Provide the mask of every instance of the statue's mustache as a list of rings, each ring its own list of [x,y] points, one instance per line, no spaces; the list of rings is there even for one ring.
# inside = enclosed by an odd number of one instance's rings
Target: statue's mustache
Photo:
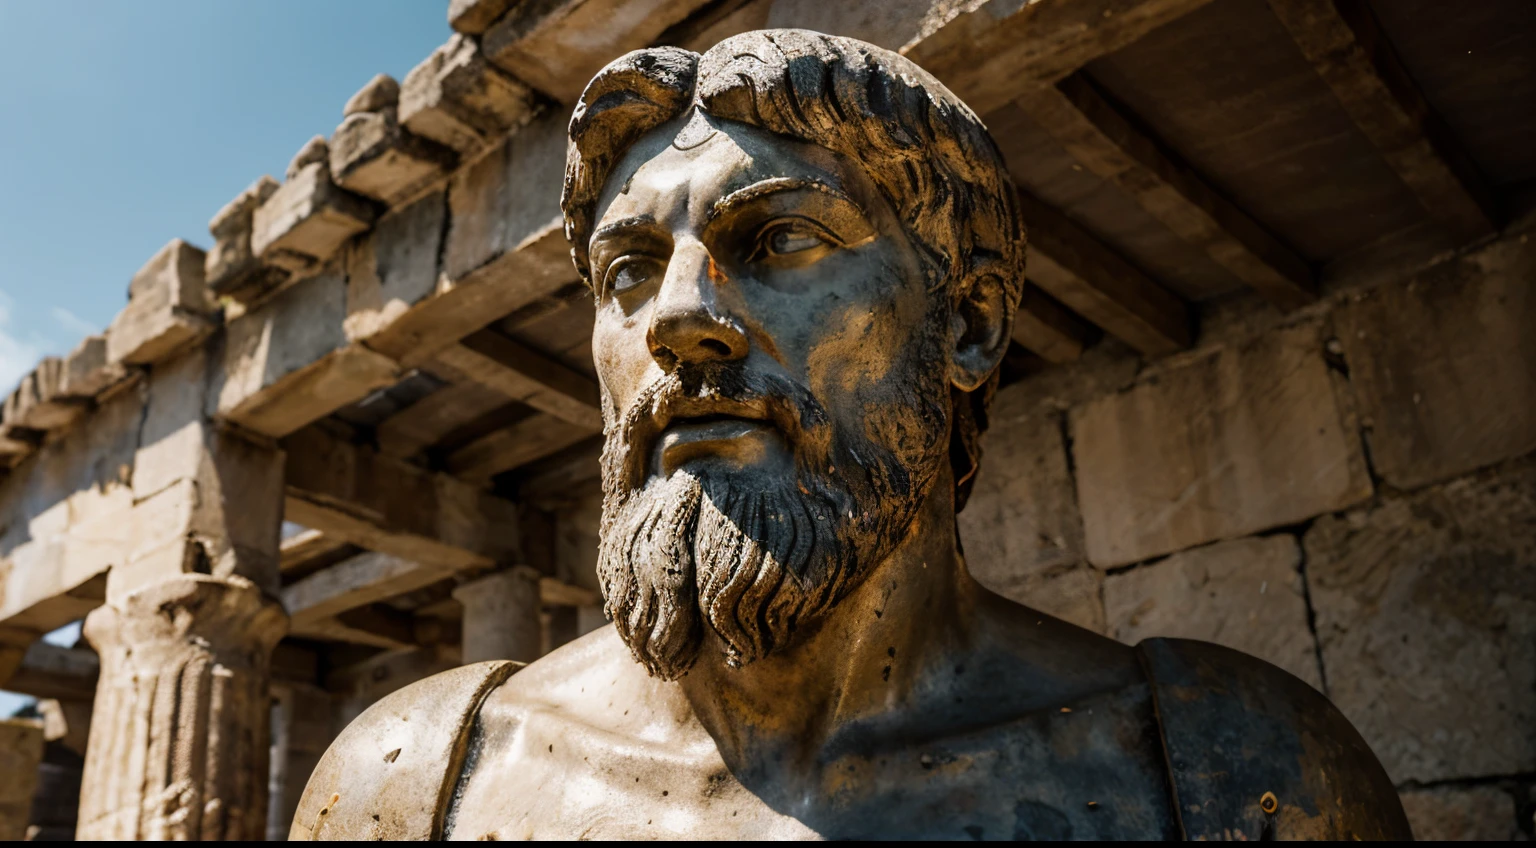
[[[734,361],[685,364],[645,386],[615,424],[611,423],[606,436],[624,448],[628,456],[628,484],[633,488],[643,479],[646,460],[663,430],[675,419],[717,415],[763,419],[773,424],[795,451],[825,449],[830,446],[830,416],[808,387],[787,375],[752,369]]]

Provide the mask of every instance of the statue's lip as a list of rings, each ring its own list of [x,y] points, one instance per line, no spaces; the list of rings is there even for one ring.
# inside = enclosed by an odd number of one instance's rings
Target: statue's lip
[[[656,432],[661,433],[674,426],[692,425],[734,420],[773,424],[773,417],[766,401],[761,398],[741,400],[716,396],[671,398],[658,409],[654,423]]]
[[[686,410],[673,409],[655,442],[653,461],[664,476],[668,476],[693,460],[714,457],[729,457],[736,463],[748,463],[762,458],[766,445],[763,439],[778,431],[766,407],[737,402],[722,403],[715,401],[702,407],[692,406]]]

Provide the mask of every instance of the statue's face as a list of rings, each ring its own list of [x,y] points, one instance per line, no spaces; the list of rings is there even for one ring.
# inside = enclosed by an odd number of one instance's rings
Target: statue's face
[[[605,186],[590,244],[591,272],[599,296],[592,348],[604,395],[607,442],[604,459],[605,509],[600,574],[617,629],[653,673],[672,679],[687,670],[711,630],[733,663],[743,663],[780,648],[839,599],[903,536],[946,455],[948,437],[947,316],[944,292],[928,292],[920,259],[895,215],[861,167],[826,150],[734,122],[709,122],[697,115],[653,130],[630,149]]]

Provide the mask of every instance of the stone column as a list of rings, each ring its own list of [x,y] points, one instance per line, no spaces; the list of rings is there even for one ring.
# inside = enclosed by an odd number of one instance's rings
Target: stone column
[[[454,590],[454,596],[464,607],[462,652],[464,664],[496,659],[532,662],[541,655],[540,588],[541,573],[527,566],[517,566],[464,584]]]
[[[44,748],[43,728],[39,722],[19,719],[0,719],[0,840],[19,841],[25,837],[29,821],[33,798],[38,782],[38,769]]]
[[[246,579],[188,574],[149,585],[89,614],[83,632],[101,656],[102,665],[82,787],[82,801],[77,836],[81,839],[146,840],[179,839],[260,839],[265,836],[270,654],[287,626],[283,610]]]
[[[214,356],[199,348],[151,368],[145,389],[146,405],[132,472],[131,543],[110,566],[105,604],[87,616],[83,634],[100,655],[100,671],[85,761],[77,836],[82,839],[261,839],[265,837],[271,654],[288,624],[278,601],[280,528],[283,512],[283,453],[275,445],[224,428],[208,417],[207,377],[218,374],[217,337],[213,338]]]

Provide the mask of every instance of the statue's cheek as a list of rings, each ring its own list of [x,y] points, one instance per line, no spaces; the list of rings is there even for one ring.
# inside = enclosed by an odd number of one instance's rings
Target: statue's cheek
[[[648,308],[627,313],[612,302],[598,304],[592,338],[593,360],[601,385],[618,409],[623,410],[649,379],[656,377],[650,372],[654,364],[646,342]]]

